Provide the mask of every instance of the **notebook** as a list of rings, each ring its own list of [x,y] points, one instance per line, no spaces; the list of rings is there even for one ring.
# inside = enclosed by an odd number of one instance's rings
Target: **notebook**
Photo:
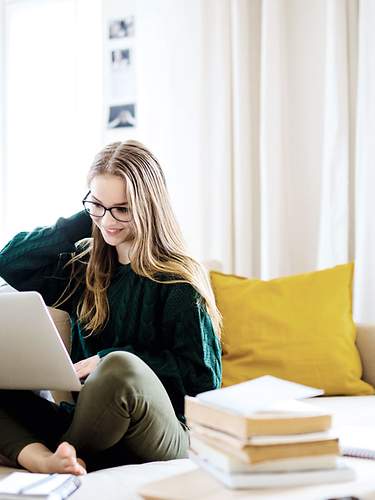
[[[334,429],[339,434],[341,453],[345,456],[375,460],[375,427],[365,426],[366,427],[352,426],[343,426]]]
[[[80,479],[76,476],[68,474],[31,474],[27,472],[15,472],[0,481],[0,500],[13,500],[18,499],[41,500],[63,500],[69,496],[80,487],[81,483]]]

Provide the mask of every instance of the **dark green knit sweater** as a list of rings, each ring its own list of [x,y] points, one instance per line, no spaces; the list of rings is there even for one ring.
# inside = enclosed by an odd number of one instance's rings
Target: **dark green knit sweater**
[[[152,368],[162,382],[169,395],[178,418],[183,419],[184,395],[195,395],[200,392],[220,387],[221,381],[221,348],[212,326],[211,320],[204,307],[199,304],[199,295],[191,285],[159,283],[135,274],[129,265],[118,264],[108,291],[109,311],[109,321],[101,332],[87,338],[87,332],[83,332],[76,315],[76,308],[82,289],[78,289],[71,299],[61,307],[70,313],[73,339],[71,356],[73,363],[96,354],[102,357],[113,351],[122,350],[136,354]],[[76,249],[75,243],[80,239],[91,236],[91,220],[83,211],[67,219],[60,218],[54,226],[38,228],[31,232],[18,233],[0,252],[0,276],[19,291],[34,290],[40,292],[47,305],[51,305],[59,298],[69,281],[70,270],[63,267]]]

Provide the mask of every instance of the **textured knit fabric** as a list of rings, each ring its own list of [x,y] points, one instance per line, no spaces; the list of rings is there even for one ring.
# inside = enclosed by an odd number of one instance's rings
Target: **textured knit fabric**
[[[221,385],[221,347],[213,329],[210,317],[199,301],[199,295],[190,284],[177,284],[157,283],[134,273],[130,265],[118,264],[108,291],[109,319],[104,329],[100,332],[88,337],[77,319],[76,308],[83,288],[78,290],[62,307],[70,314],[72,327],[72,362],[98,354],[101,358],[113,351],[123,350],[137,355],[156,373],[166,389],[178,418],[183,421],[184,395],[195,395],[200,392],[216,388]],[[34,290],[40,292],[48,306],[53,305],[69,283],[70,269],[64,266],[76,250],[76,242],[91,235],[92,222],[85,212],[81,212],[67,219],[60,218],[54,226],[38,228],[31,232],[18,233],[0,252],[0,276],[19,291]]]

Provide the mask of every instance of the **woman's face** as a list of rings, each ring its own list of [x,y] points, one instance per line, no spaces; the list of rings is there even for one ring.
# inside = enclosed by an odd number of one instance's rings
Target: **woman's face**
[[[91,180],[90,189],[90,193],[87,199],[102,205],[106,208],[117,207],[121,209],[113,212],[118,213],[122,219],[122,211],[125,215],[124,218],[128,218],[126,215],[126,209],[129,205],[126,196],[125,181],[119,177],[112,175],[98,175]],[[113,218],[112,214],[107,210],[103,217],[92,217],[93,222],[99,228],[106,243],[116,247],[124,243],[132,240],[132,222],[122,222]]]

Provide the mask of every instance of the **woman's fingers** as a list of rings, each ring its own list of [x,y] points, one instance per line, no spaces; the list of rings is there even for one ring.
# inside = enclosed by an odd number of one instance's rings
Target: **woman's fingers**
[[[87,360],[84,360],[74,364],[74,366],[76,373],[79,378],[82,378],[88,375],[88,370],[87,363],[84,362]]]
[[[80,361],[74,364],[74,367],[78,377],[81,379],[85,378],[93,372],[101,359],[97,355]]]

